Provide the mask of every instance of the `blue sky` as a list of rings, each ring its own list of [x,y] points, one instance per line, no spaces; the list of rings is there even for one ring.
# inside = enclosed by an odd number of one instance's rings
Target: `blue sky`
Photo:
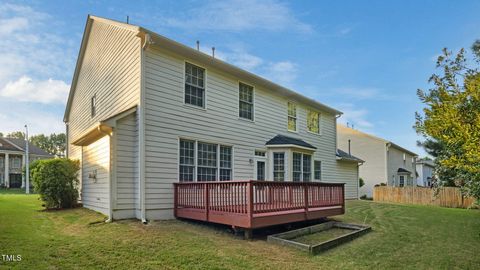
[[[480,1],[296,1],[252,0],[215,2],[203,1],[0,1],[0,132],[5,133],[21,129],[26,122],[34,133],[64,132],[63,112],[86,19],[89,14],[125,21],[128,14],[131,24],[138,24],[158,33],[193,47],[198,39],[203,50],[209,53],[212,46],[216,46],[216,55],[224,60],[258,74],[345,112],[339,121],[352,123],[358,129],[386,138],[423,155],[415,142],[418,138],[413,129],[415,111],[419,111],[422,107],[416,96],[416,89],[428,89],[427,79],[435,70],[435,59],[444,46],[452,49],[469,48],[473,41],[480,38]]]

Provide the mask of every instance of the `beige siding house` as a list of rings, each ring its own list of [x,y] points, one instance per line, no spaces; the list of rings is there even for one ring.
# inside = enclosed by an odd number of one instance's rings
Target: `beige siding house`
[[[360,196],[365,195],[372,198],[373,192],[373,187],[378,184],[384,183],[390,186],[395,186],[399,187],[406,186],[411,186],[416,184],[416,162],[417,154],[406,149],[390,141],[339,124],[337,125],[338,147],[347,151],[365,161],[363,165],[359,167],[359,176],[364,180],[365,184],[360,190]]]
[[[143,220],[168,219],[173,218],[173,183],[181,181],[273,180],[278,181],[317,181],[345,183],[345,198],[358,198],[358,165],[360,160],[337,151],[336,140],[336,120],[342,113],[336,110],[253,74],[140,27],[89,15],[87,22],[64,118],[67,127],[68,157],[81,160],[81,199],[84,206],[103,213],[113,219],[136,218]]]

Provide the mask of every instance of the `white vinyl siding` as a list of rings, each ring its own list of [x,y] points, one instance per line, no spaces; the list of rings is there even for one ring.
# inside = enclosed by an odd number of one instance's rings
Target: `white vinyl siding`
[[[82,155],[82,159],[83,161],[81,174],[82,174],[81,200],[84,207],[97,211],[106,215],[109,215],[109,200],[110,196],[109,185],[110,161],[110,137],[105,136],[87,146],[83,146]],[[96,180],[88,177],[92,174],[96,174]]]
[[[114,198],[114,218],[133,218],[137,216],[136,212],[140,210],[139,199],[138,158],[138,125],[136,112],[117,121],[116,135],[116,144],[114,157],[116,172],[115,174],[116,178]]]
[[[145,142],[146,156],[146,189],[147,217],[168,218],[173,216],[173,184],[179,180],[179,138],[233,146],[232,179],[239,180],[254,179],[254,170],[249,160],[254,158],[255,149],[265,149],[265,143],[277,135],[286,133],[285,120],[286,105],[289,100],[256,84],[255,91],[255,121],[241,121],[238,115],[238,79],[223,72],[205,66],[208,77],[208,110],[194,110],[189,106],[184,106],[184,76],[185,62],[184,58],[152,46],[146,52],[145,66],[146,104],[146,138]],[[321,139],[318,135],[307,132],[306,124],[307,112],[298,105],[297,109],[298,127],[298,137],[318,148],[311,158],[324,160],[323,168],[325,181],[332,182],[345,181],[337,176],[335,152],[335,115],[323,111],[321,120],[323,129]],[[272,163],[268,160],[266,179],[272,181]]]
[[[86,33],[87,42],[83,58],[81,62],[70,110],[68,128],[68,158],[81,160],[81,147],[70,144],[86,133],[97,123],[120,113],[138,104],[140,95],[140,63],[141,41],[135,32],[113,25],[94,20],[91,25],[90,31]],[[91,98],[95,95],[96,108],[95,115],[92,118],[91,105]]]

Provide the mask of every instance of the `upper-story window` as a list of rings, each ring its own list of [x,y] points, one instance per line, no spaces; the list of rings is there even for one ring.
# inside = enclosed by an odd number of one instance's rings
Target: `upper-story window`
[[[186,62],[185,67],[185,95],[184,99],[185,103],[200,107],[205,107],[205,69]]]
[[[307,127],[310,132],[319,134],[320,132],[320,115],[318,112],[310,110],[308,110],[307,115]]]
[[[94,117],[96,114],[96,108],[97,104],[96,97],[96,93],[95,96],[94,94],[92,98],[91,96],[91,117]]]
[[[239,117],[242,118],[252,120],[254,119],[254,106],[253,87],[245,84],[243,83],[239,83]]]
[[[296,104],[289,102],[288,103],[288,130],[291,131],[297,131],[297,115]]]

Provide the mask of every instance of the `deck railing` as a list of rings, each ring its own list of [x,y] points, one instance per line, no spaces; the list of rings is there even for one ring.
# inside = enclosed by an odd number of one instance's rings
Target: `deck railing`
[[[344,206],[344,184],[334,183],[298,182],[289,182],[255,181],[252,180],[248,181],[203,182],[187,182],[174,184],[174,206],[176,215],[178,209],[194,209],[203,210],[206,221],[210,212],[221,212],[252,216],[256,214],[304,209],[307,213],[310,209],[333,206]]]

